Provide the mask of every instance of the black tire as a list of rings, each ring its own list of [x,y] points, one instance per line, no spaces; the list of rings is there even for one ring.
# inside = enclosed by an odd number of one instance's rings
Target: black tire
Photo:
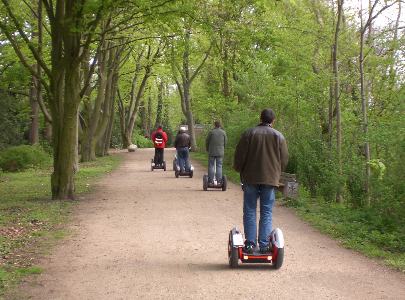
[[[193,171],[190,171],[189,176],[191,179],[193,176]]]
[[[179,176],[179,172],[177,171],[175,171],[175,177],[178,178]]]
[[[151,171],[154,171],[154,168],[152,164],[151,167]]]
[[[222,191],[226,191],[227,187],[227,178],[228,177],[224,176],[222,178]]]
[[[232,244],[231,233],[229,234],[228,249],[228,256],[229,264],[230,268],[237,268],[238,266],[239,260],[238,253],[238,249],[234,247],[233,246]]]
[[[203,190],[206,191],[207,191],[208,187],[208,177],[209,176],[205,175],[203,177]]]
[[[173,171],[176,171],[176,160],[173,160]]]
[[[277,248],[277,254],[276,261],[273,261],[273,265],[274,269],[278,269],[282,266],[284,258],[284,248]]]
[[[166,162],[164,160],[163,164],[163,168],[165,172],[166,170]]]

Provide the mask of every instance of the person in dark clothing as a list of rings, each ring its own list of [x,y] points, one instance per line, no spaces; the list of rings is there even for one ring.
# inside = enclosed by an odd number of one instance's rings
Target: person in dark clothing
[[[234,169],[239,172],[243,186],[244,193],[243,220],[246,239],[245,244],[245,251],[251,254],[256,246],[257,234],[256,214],[257,200],[260,196],[260,215],[258,239],[260,250],[263,254],[269,252],[269,236],[272,230],[272,210],[275,199],[275,188],[278,187],[281,171],[285,169],[288,161],[288,151],[286,141],[283,135],[273,128],[275,117],[274,112],[270,109],[266,109],[261,112],[261,122],[258,126],[249,129],[243,133],[236,147],[234,158]]]
[[[206,149],[208,152],[209,159],[208,170],[208,182],[213,183],[215,178],[220,185],[222,179],[222,165],[224,154],[224,149],[227,141],[227,137],[225,131],[221,127],[220,121],[214,121],[215,128],[210,131],[206,139]]]
[[[191,146],[191,140],[190,136],[186,132],[184,128],[180,128],[180,129],[175,139],[174,145],[177,151],[178,163],[180,168],[180,172],[182,173],[186,171],[186,172],[190,172],[191,164],[190,166],[189,157],[189,149]]]
[[[164,149],[166,145],[168,138],[166,132],[163,131],[162,126],[159,125],[156,130],[152,133],[151,138],[154,144],[155,150],[154,163],[158,166],[164,165],[163,164],[164,158]]]

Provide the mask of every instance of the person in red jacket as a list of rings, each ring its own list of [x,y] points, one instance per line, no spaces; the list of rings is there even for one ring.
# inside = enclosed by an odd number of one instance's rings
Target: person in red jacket
[[[168,138],[166,132],[164,132],[161,125],[159,125],[155,131],[152,134],[151,138],[153,142],[155,149],[155,151],[154,162],[156,166],[161,166],[163,165],[164,157],[164,149],[166,145]]]

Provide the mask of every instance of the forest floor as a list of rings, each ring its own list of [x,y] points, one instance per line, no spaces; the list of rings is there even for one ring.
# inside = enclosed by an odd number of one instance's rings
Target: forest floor
[[[73,233],[55,247],[52,254],[42,259],[39,264],[44,271],[25,280],[17,291],[9,298],[50,299],[266,299],[270,297],[279,299],[405,299],[405,274],[390,269],[353,251],[340,247],[338,242],[326,236],[299,219],[291,209],[276,205],[274,211],[273,226],[282,228],[286,240],[284,265],[278,270],[271,269],[269,265],[243,265],[236,269],[229,269],[227,257],[227,242],[229,230],[235,225],[242,229],[242,193],[238,185],[230,184],[227,191],[202,191],[202,176],[206,169],[195,163],[194,178],[176,178],[171,170],[173,150],[166,149],[167,171],[157,170],[150,172],[150,159],[153,155],[153,149],[143,149],[133,153],[120,153],[124,160],[120,167],[99,181],[93,193],[82,196],[80,203],[74,209],[72,221],[69,226]]]

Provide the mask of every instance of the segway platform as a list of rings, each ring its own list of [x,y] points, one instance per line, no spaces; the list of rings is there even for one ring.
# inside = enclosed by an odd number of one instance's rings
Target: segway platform
[[[163,161],[163,164],[156,164],[155,165],[154,160],[152,157],[151,162],[151,171],[154,171],[156,169],[164,169],[162,170],[166,171],[166,163],[167,162]]]
[[[175,171],[175,176],[176,178],[183,177],[188,177],[192,178],[193,176],[194,167],[191,164],[190,169],[190,171],[189,172],[185,171],[181,172],[180,169],[180,168],[177,164]]]
[[[222,176],[222,182],[218,183],[215,179],[213,183],[210,183],[208,180],[208,175],[204,175],[203,178],[203,190],[207,192],[208,188],[218,189],[222,189],[222,191],[226,191],[227,187],[227,178],[224,174],[224,176]]]
[[[260,253],[257,248],[251,253],[245,253],[244,248],[244,239],[242,233],[235,227],[229,232],[228,251],[229,266],[232,268],[237,268],[239,265],[239,260],[243,263],[266,263],[271,264],[273,268],[278,269],[282,266],[284,258],[284,238],[281,230],[277,228],[272,231],[270,235],[271,251],[268,253]]]

